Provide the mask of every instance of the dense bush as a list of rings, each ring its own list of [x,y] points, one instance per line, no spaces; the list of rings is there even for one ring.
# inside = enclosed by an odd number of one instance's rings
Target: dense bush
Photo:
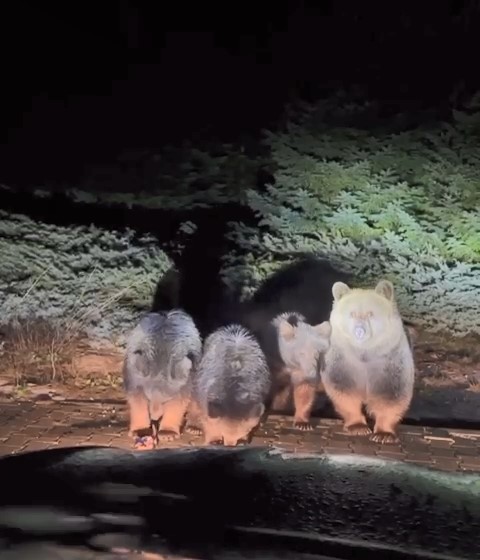
[[[365,285],[383,277],[390,278],[396,285],[400,307],[405,316],[433,330],[447,330],[454,334],[480,333],[480,124],[479,99],[474,99],[465,112],[454,111],[450,121],[432,126],[401,127],[401,119],[392,120],[393,125],[387,131],[383,119],[374,119],[375,108],[370,105],[339,105],[332,102],[298,106],[290,112],[286,126],[280,132],[267,132],[265,141],[277,166],[276,183],[261,193],[252,189],[247,194],[249,203],[261,219],[261,229],[248,228],[243,224],[235,224],[232,236],[247,256],[230,255],[224,271],[226,281],[232,284],[244,284],[249,291],[265,276],[298,253],[314,253],[327,258],[340,269],[355,274]]]
[[[32,318],[49,319],[60,319],[66,327],[75,331],[82,330],[96,338],[111,339],[126,332],[141,311],[150,306],[154,288],[160,277],[171,264],[168,258],[157,246],[155,239],[145,236],[139,238],[131,231],[120,232],[103,230],[93,227],[61,227],[34,221],[23,215],[13,215],[0,211],[0,252],[1,258],[0,281],[0,320],[2,324],[17,320]]]
[[[282,264],[301,254],[312,253],[328,259],[339,269],[352,274],[365,286],[385,276],[395,283],[401,310],[406,317],[433,330],[445,330],[458,335],[480,332],[478,306],[480,299],[480,117],[478,98],[465,111],[453,111],[449,122],[418,126],[403,115],[380,117],[374,104],[352,104],[336,99],[312,105],[300,104],[288,111],[285,125],[281,130],[265,132],[263,150],[270,153],[270,168],[275,170],[275,184],[257,189],[257,170],[266,162],[258,149],[253,156],[237,146],[167,149],[159,156],[146,155],[90,175],[78,188],[66,191],[73,199],[93,204],[113,202],[175,210],[216,206],[227,201],[250,206],[261,220],[258,228],[232,222],[229,234],[240,250],[225,257],[223,272],[225,283],[246,295]],[[80,315],[90,333],[109,337],[125,329],[137,312],[149,304],[153,287],[170,262],[149,236],[136,239],[132,231],[121,233],[83,227],[63,228],[36,223],[23,216],[0,215],[0,253],[3,257],[0,284],[1,320],[33,313],[43,317]],[[195,234],[195,222],[182,224],[187,236]],[[49,188],[39,190],[36,195],[49,197]]]
[[[248,187],[254,186],[259,163],[257,158],[250,158],[244,146],[209,143],[205,146],[195,146],[187,143],[179,147],[166,147],[159,153],[132,154],[123,156],[116,164],[103,168],[97,167],[90,169],[84,180],[74,188],[70,188],[66,192],[73,200],[91,203],[115,203],[155,208],[178,210],[210,207],[226,203],[246,203],[245,194]]]

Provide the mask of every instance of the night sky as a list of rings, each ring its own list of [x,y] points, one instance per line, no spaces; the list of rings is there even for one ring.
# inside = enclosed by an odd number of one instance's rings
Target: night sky
[[[333,0],[326,1],[204,2],[141,2],[103,0],[99,2],[3,2],[0,11],[0,37],[3,56],[1,120],[0,183],[74,181],[86,165],[113,161],[121,151],[149,150],[190,137],[209,136],[229,140],[258,135],[262,127],[276,124],[286,101],[297,95],[313,98],[333,92],[340,87],[360,85],[368,98],[381,100],[387,115],[399,110],[415,111],[422,107],[446,112],[453,90],[465,95],[479,87],[478,56],[480,44],[480,10],[478,1],[457,2],[438,0],[392,2]]]

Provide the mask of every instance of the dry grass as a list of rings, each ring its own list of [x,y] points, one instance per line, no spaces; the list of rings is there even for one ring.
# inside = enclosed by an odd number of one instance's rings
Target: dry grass
[[[53,322],[42,319],[12,320],[3,330],[2,350],[0,354],[0,362],[5,373],[13,375],[16,384],[21,385],[28,382],[45,383],[58,381],[63,382],[73,374],[74,357],[78,350],[82,337],[80,332],[68,330],[60,321]]]
[[[462,361],[470,363],[480,363],[480,336],[474,334],[461,337],[457,337],[449,336],[443,333],[430,333],[427,331],[418,329],[417,335],[418,343],[415,345],[427,352],[434,352],[447,354],[453,356]]]
[[[133,287],[142,282],[141,277],[127,287],[109,294],[99,291],[98,301],[93,305],[84,305],[84,294],[93,277],[96,269],[86,279],[84,291],[78,295],[74,308],[67,311],[64,318],[48,319],[37,318],[33,313],[31,318],[15,318],[2,327],[0,334],[0,364],[3,374],[13,379],[18,387],[27,383],[46,383],[75,381],[84,366],[93,367],[91,380],[97,375],[97,381],[102,381],[99,377],[105,376],[104,384],[115,384],[119,379],[112,374],[111,355],[105,358],[98,354],[89,361],[88,338],[85,333],[86,326],[92,315],[99,312],[108,313],[108,309],[126,296]],[[47,272],[45,271],[34,280],[22,299],[22,303],[29,297],[40,279]],[[96,364],[91,365],[96,359]]]
[[[40,384],[55,383],[72,383],[77,386],[98,386],[113,387],[119,384],[123,354],[120,350],[92,350],[83,331],[76,326],[61,320],[50,321],[33,317],[32,319],[12,321],[2,329],[0,347],[0,365],[4,376],[10,378],[15,385],[22,386],[28,383]]]
[[[444,334],[434,334],[423,331],[419,331],[414,351],[417,368],[417,388],[461,388],[476,392],[480,390],[480,341],[478,336],[473,335],[460,338],[451,337]]]

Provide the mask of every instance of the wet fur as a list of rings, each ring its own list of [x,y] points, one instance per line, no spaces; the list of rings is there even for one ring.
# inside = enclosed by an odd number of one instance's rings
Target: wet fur
[[[129,336],[124,362],[123,373],[124,383],[130,415],[130,435],[134,436],[140,433],[142,437],[150,437],[154,440],[169,441],[178,437],[185,413],[190,399],[192,375],[201,358],[202,345],[199,333],[191,317],[180,309],[166,312],[152,313],[145,315]]]
[[[336,410],[343,420],[346,431],[358,435],[366,435],[371,433],[361,409],[363,404],[368,412],[376,422],[371,440],[382,443],[397,441],[396,429],[409,407],[413,394],[415,369],[412,352],[412,340],[407,334],[396,304],[393,285],[387,281],[380,281],[373,290],[351,289],[344,283],[336,283],[333,288],[334,303],[330,318],[331,332],[330,347],[325,356],[325,368],[322,374],[323,385]],[[355,339],[355,335],[365,337],[361,340]]]
[[[217,330],[208,337],[204,346],[204,352],[193,381],[192,402],[189,408],[187,423],[189,432],[196,433],[203,431],[206,444],[222,441],[227,445],[235,445],[238,441],[249,438],[250,433],[258,424],[265,408],[264,404],[271,387],[270,374],[265,357],[257,341],[249,331],[239,325],[231,325]]]

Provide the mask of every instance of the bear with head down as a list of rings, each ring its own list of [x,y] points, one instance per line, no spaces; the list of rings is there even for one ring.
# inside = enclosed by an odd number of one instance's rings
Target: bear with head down
[[[386,280],[381,280],[374,289],[352,289],[343,282],[336,282],[332,288],[334,301],[330,317],[331,332],[329,348],[325,356],[325,366],[321,374],[325,391],[344,422],[345,430],[356,435],[370,435],[370,440],[381,443],[393,443],[398,441],[396,430],[409,407],[413,396],[415,370],[411,344],[396,303],[393,284]],[[363,406],[374,421],[373,435],[362,410]]]

